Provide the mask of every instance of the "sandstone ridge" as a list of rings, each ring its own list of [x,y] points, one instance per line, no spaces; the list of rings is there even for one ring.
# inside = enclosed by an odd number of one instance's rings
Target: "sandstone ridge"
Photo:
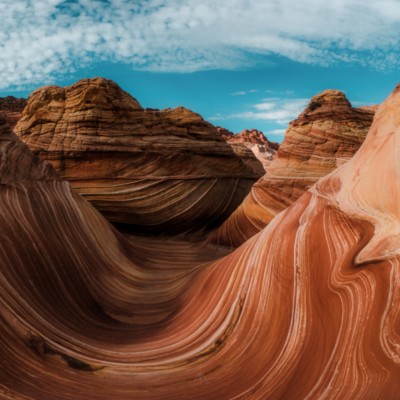
[[[41,158],[50,162],[63,177],[111,221],[125,224],[140,232],[153,231],[177,233],[210,228],[219,224],[229,216],[249,191],[251,186],[263,173],[262,167],[250,150],[240,144],[227,144],[215,127],[203,119],[200,115],[182,107],[163,110],[143,109],[139,102],[113,82],[102,78],[84,79],[71,86],[64,88],[52,86],[41,88],[31,94],[21,119],[15,129],[19,137]]]

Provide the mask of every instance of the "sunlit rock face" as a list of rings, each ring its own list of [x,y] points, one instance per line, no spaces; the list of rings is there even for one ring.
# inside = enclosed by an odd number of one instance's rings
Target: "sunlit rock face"
[[[399,233],[400,213],[400,87],[380,107],[365,142],[351,160],[320,180],[264,229],[226,257],[210,245],[195,246],[178,240],[165,242],[156,238],[122,237],[93,206],[80,196],[45,163],[39,160],[0,123],[0,393],[2,398],[58,400],[83,399],[167,399],[220,400],[243,399],[344,399],[397,399],[400,391],[400,269]]]
[[[0,97],[0,117],[4,118],[10,126],[12,129],[21,117],[23,109],[26,105],[26,99],[20,98],[16,98],[12,96],[8,96],[3,98]]]
[[[258,160],[262,163],[265,170],[268,168],[272,161],[275,157],[278,149],[279,148],[279,144],[268,140],[261,131],[254,129],[244,130],[238,134],[226,139],[228,143],[240,143],[251,149]]]
[[[263,173],[263,168],[249,149],[240,144],[228,145],[214,126],[207,122],[199,115],[182,107],[163,110],[143,109],[137,101],[111,81],[100,78],[81,80],[70,87],[63,88],[51,86],[39,89],[30,96],[22,118],[16,128],[16,133],[30,148],[44,160],[48,160],[65,179],[111,221],[130,225],[134,231],[143,232],[177,233],[211,228],[222,223],[243,200],[252,185]]]
[[[251,192],[233,214],[214,235],[212,239],[223,245],[238,246],[265,227],[277,214],[288,207],[319,179],[346,162],[353,156],[363,142],[373,119],[376,107],[353,108],[350,103],[342,92],[333,90],[327,90],[313,97],[306,108],[297,119],[291,122],[286,132],[284,140],[277,153],[268,167],[265,175],[252,187]]]

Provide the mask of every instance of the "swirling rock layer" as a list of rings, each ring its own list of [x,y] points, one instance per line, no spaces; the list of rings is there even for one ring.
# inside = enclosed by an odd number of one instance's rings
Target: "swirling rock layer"
[[[129,224],[136,230],[142,232],[167,232],[174,233],[197,230],[218,225],[229,216],[247,194],[255,180],[263,174],[262,166],[244,145],[227,145],[215,127],[205,121],[198,115],[182,107],[160,111],[152,109],[143,109],[137,101],[111,81],[95,78],[80,81],[68,88],[48,87],[37,90],[30,96],[22,118],[16,128],[16,133],[41,158],[50,162],[63,177],[111,221]]]
[[[353,108],[342,92],[331,90],[327,90],[313,97],[306,108],[297,119],[291,122],[287,131],[283,142],[280,146],[276,156],[267,168],[267,172],[254,186],[243,202],[233,214],[211,238],[223,245],[238,246],[261,230],[280,212],[288,207],[319,179],[346,162],[353,156],[363,142],[373,119],[375,107],[364,109]]]
[[[397,399],[400,391],[400,270],[399,232],[400,214],[397,200],[400,196],[400,87],[380,108],[366,141],[352,160],[321,180],[263,230],[231,254],[221,258],[215,248],[137,238],[133,236],[126,240],[87,202],[56,176],[47,165],[39,161],[0,124],[0,217],[1,235],[0,260],[0,392],[3,398],[54,400],[87,399],[199,399],[221,400],[236,399],[342,399]]]

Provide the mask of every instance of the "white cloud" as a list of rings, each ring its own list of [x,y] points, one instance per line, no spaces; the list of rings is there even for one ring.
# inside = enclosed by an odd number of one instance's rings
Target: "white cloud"
[[[258,125],[265,125],[265,123],[270,127],[264,130],[268,136],[270,135],[283,136],[290,121],[298,117],[299,114],[304,110],[310,99],[300,98],[286,98],[274,97],[264,99],[260,102],[251,106],[248,111],[226,115],[218,114],[207,118],[208,120],[221,122],[224,121],[236,119],[241,120],[249,120],[256,121]]]
[[[0,0],[0,88],[5,88],[45,83],[91,63],[107,60],[127,63],[136,69],[187,72],[214,68],[229,69],[245,67],[273,53],[301,62],[324,64],[335,62],[355,62],[369,65],[382,69],[399,65],[397,50],[400,40],[400,2],[395,0],[333,0],[328,2],[317,0],[268,0],[226,0],[222,2],[211,0],[144,0],[140,1],[118,0]]]
[[[284,136],[284,135],[286,131],[285,129],[275,129],[273,130],[269,130],[267,133],[268,136],[272,136],[270,135],[277,136]]]
[[[232,96],[242,96],[253,93],[257,93],[259,91],[255,89],[251,89],[249,90],[239,91],[229,94]]]
[[[272,98],[264,99],[263,102],[253,105],[251,110],[226,116],[225,119],[248,119],[262,121],[269,121],[286,126],[289,122],[297,117],[301,113],[308,103],[309,99],[301,98],[288,99],[286,98]]]

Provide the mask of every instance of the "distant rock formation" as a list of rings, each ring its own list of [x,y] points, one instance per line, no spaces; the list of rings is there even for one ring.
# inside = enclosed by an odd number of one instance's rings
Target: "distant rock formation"
[[[177,233],[212,228],[222,223],[237,207],[249,191],[252,185],[263,173],[263,168],[249,149],[240,144],[227,144],[217,129],[197,114],[182,107],[163,110],[143,109],[137,100],[124,91],[114,82],[100,78],[82,80],[71,86],[64,88],[52,86],[41,88],[31,94],[22,117],[15,130],[19,137],[37,154],[44,160],[48,160],[65,179],[111,221],[130,225],[133,230],[140,232],[162,232]]]
[[[243,130],[242,132],[227,139],[228,143],[240,143],[251,149],[258,160],[262,163],[265,170],[266,170],[274,158],[276,154],[279,147],[279,143],[271,142],[266,138],[262,132],[256,129],[252,129],[250,130]]]
[[[7,122],[12,129],[21,117],[23,109],[25,108],[27,101],[23,98],[16,98],[12,96],[8,96],[0,99],[0,117],[3,117]]]
[[[229,140],[234,143],[247,143],[263,145],[268,145],[272,148],[278,151],[279,143],[271,142],[264,136],[263,132],[256,129],[246,129],[236,135],[233,135]]]
[[[335,90],[327,90],[312,98],[306,108],[297,119],[291,122],[286,132],[284,140],[280,146],[276,156],[267,168],[267,172],[253,187],[251,192],[240,206],[215,234],[211,238],[222,244],[232,246],[238,246],[261,230],[280,212],[289,206],[320,178],[324,176],[349,160],[363,142],[374,117],[374,108],[353,108],[343,93]]]

